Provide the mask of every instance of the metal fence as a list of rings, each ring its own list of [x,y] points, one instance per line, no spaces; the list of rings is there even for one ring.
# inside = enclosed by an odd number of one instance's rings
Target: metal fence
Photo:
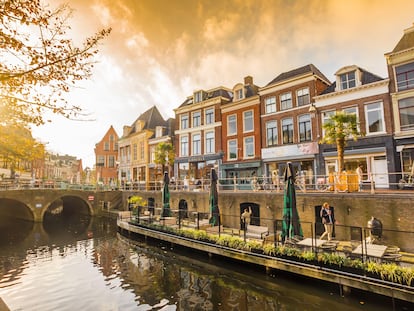
[[[193,212],[186,210],[172,210],[172,217],[161,217],[162,208],[157,207],[150,210],[145,207],[141,207],[128,215],[138,224],[156,223],[178,229],[186,229],[204,230],[209,233],[239,237],[245,240],[258,240],[264,244],[273,242],[276,246],[286,244],[292,247],[315,253],[324,252],[337,253],[350,258],[358,258],[363,261],[372,260],[384,262],[394,262],[404,265],[414,265],[414,246],[413,242],[414,232],[391,230],[386,230],[381,227],[364,227],[340,225],[334,225],[331,240],[321,240],[320,236],[324,229],[323,223],[317,222],[301,222],[303,236],[297,236],[282,238],[282,219],[251,217],[250,223],[247,227],[239,215],[225,214],[220,215],[220,225],[213,227],[209,224],[209,213]]]

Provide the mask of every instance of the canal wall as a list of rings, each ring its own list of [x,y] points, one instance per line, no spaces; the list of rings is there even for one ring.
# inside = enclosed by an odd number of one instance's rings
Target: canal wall
[[[346,226],[366,227],[369,220],[373,216],[381,220],[384,230],[390,230],[414,232],[414,222],[412,216],[414,212],[414,193],[401,191],[397,192],[369,194],[369,192],[355,193],[296,192],[297,208],[302,223],[313,223],[319,221],[316,211],[318,206],[322,205],[325,201],[334,207],[335,215],[338,224]],[[237,192],[224,191],[219,193],[219,205],[223,226],[238,228],[240,224],[239,218],[241,205],[247,203],[257,204],[260,218],[265,226],[274,219],[281,219],[283,211],[283,190],[278,193],[274,191],[246,192],[241,191]],[[171,191],[170,207],[174,210],[178,210],[180,200],[186,200],[189,212],[209,212],[209,193],[205,191],[201,192],[187,191]],[[128,209],[127,199],[132,195],[138,195],[146,199],[154,199],[155,207],[162,208],[161,191],[123,191],[123,211]]]

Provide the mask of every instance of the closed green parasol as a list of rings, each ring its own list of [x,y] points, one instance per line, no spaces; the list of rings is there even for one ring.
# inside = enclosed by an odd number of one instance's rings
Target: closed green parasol
[[[171,216],[170,203],[169,181],[168,173],[166,171],[164,174],[164,183],[162,191],[162,201],[163,203],[161,216],[164,217],[169,217]]]
[[[211,176],[210,193],[209,197],[210,215],[209,223],[213,226],[219,226],[220,224],[220,213],[218,205],[218,199],[217,182],[218,178],[215,170],[214,167],[211,171]]]
[[[288,162],[285,170],[284,177],[285,184],[284,191],[283,217],[282,224],[282,235],[281,233],[282,241],[284,242],[289,239],[303,237],[303,234],[296,205],[296,201],[295,180],[293,168],[291,162]]]

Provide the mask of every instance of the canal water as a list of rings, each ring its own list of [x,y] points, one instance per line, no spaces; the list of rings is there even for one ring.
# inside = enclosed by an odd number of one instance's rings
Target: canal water
[[[51,218],[43,224],[36,224],[0,219],[0,296],[11,310],[45,311],[50,310],[91,310],[95,311],[126,310],[310,310],[409,310],[409,306],[399,303],[393,305],[390,298],[374,297],[356,292],[341,298],[338,287],[287,275],[274,271],[268,275],[257,267],[228,262],[196,253],[149,241],[131,241],[117,233],[115,221],[104,218],[77,218],[64,220]]]

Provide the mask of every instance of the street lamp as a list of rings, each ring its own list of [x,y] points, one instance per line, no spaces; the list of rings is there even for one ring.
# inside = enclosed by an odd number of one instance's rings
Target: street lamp
[[[311,118],[315,118],[316,120],[316,133],[317,133],[316,137],[318,138],[320,137],[319,132],[319,123],[317,115],[317,109],[313,103],[311,103],[311,104],[308,111],[311,114]]]

